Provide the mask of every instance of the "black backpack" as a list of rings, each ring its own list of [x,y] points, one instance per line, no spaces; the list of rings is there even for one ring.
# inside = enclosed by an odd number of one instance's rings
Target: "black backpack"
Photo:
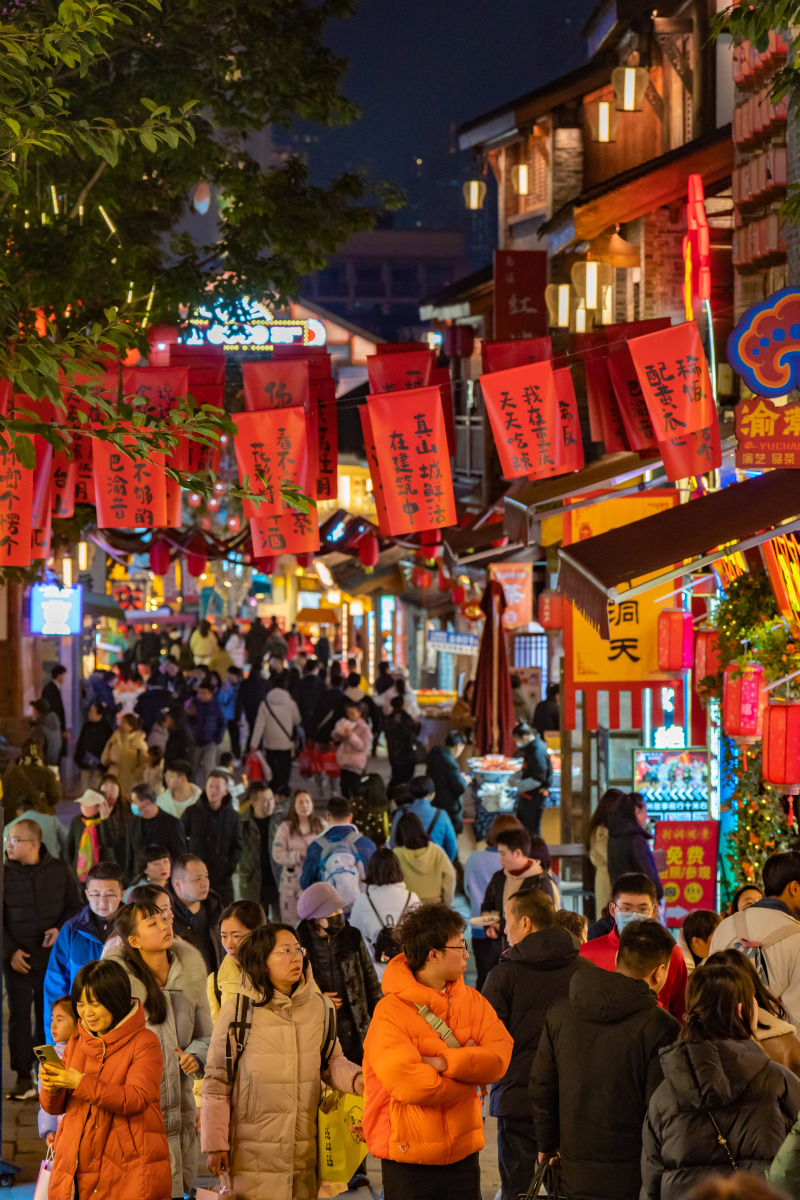
[[[380,964],[385,964],[402,952],[394,937],[395,924],[394,917],[388,916],[383,920],[375,907],[369,895],[369,889],[366,890],[366,897],[376,917],[381,924],[381,928],[374,942],[374,961]],[[407,898],[400,915],[401,919],[407,908],[411,897],[409,892]]]

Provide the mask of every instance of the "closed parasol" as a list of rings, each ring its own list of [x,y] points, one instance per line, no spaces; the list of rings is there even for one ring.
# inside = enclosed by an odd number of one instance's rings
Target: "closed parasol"
[[[503,614],[507,606],[503,589],[498,581],[490,580],[479,605],[486,618],[480,645],[473,705],[475,720],[475,740],[481,754],[502,753],[512,757],[516,749],[512,734],[515,723],[514,709],[503,619]]]

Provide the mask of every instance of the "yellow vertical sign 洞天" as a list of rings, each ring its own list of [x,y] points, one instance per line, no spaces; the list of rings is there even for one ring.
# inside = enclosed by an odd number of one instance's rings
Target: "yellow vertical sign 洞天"
[[[658,665],[658,616],[665,608],[676,607],[675,600],[658,603],[654,599],[672,588],[657,587],[634,598],[609,605],[610,639],[605,641],[576,608],[571,608],[574,685],[589,684],[639,682],[662,677]],[[632,497],[610,498],[592,506],[576,509],[565,516],[565,543],[571,544],[635,522],[672,507],[679,500],[677,491],[660,490]],[[634,586],[649,577],[643,576],[633,581]],[[632,543],[631,554],[635,563],[636,548]]]

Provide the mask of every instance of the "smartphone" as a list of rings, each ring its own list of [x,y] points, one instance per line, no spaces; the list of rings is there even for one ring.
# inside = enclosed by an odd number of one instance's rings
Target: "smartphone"
[[[38,1061],[43,1064],[48,1064],[60,1067],[62,1065],[62,1061],[58,1055],[53,1045],[47,1044],[34,1047],[34,1053]]]

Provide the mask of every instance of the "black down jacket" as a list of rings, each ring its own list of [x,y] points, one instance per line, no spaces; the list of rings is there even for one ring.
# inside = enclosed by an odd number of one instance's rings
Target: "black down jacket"
[[[608,869],[612,884],[625,873],[643,873],[653,881],[659,900],[663,895],[663,887],[650,844],[649,834],[633,819],[616,817],[611,813],[608,823]]]
[[[652,1097],[644,1127],[642,1159],[642,1200],[679,1200],[708,1173],[730,1174],[733,1170],[728,1153],[720,1142],[713,1121],[718,1125],[737,1168],[764,1176],[800,1110],[800,1081],[788,1069],[770,1060],[757,1042],[726,1040],[702,1042],[681,1042],[666,1048],[660,1055],[664,1079]]]
[[[51,950],[42,946],[43,936],[48,929],[61,927],[67,919],[77,914],[82,908],[76,879],[66,862],[53,858],[45,848],[41,845],[39,863],[26,864],[6,859],[4,864],[3,915],[3,956],[6,963],[18,948],[30,954],[28,965],[32,968],[45,970]]]
[[[347,923],[341,931],[332,937],[320,937],[311,920],[300,920],[296,930],[298,941],[307,951],[315,982],[321,991],[336,993],[343,1002],[336,1015],[338,1036],[346,1056],[352,1061],[360,1063],[362,1059],[364,1038],[376,1005],[382,997],[382,991],[368,950],[359,931]]]

